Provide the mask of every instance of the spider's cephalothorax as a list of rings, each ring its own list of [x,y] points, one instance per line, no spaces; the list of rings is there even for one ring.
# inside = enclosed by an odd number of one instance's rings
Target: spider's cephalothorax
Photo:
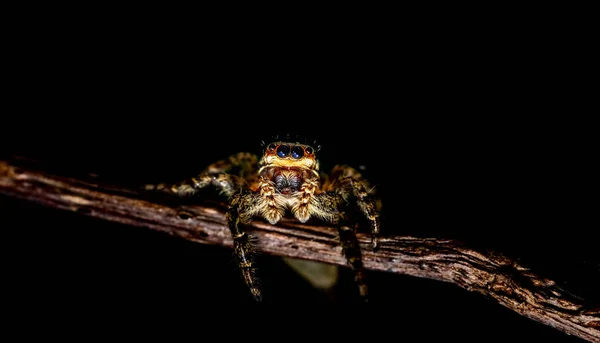
[[[315,148],[304,144],[282,141],[266,144],[261,158],[249,153],[240,153],[211,165],[197,177],[172,186],[159,185],[158,189],[163,189],[181,195],[189,195],[209,186],[215,187],[228,201],[227,219],[234,243],[234,252],[244,280],[256,300],[260,301],[262,297],[255,266],[252,247],[244,226],[254,217],[259,216],[274,224],[288,213],[301,222],[306,222],[312,217],[334,224],[338,230],[343,251],[352,268],[362,298],[367,300],[367,289],[359,245],[355,235],[356,221],[355,213],[361,215],[368,223],[372,237],[373,248],[377,248],[377,239],[379,232],[379,217],[375,200],[367,189],[367,185],[358,171],[346,165],[335,166],[329,175],[321,174]]]

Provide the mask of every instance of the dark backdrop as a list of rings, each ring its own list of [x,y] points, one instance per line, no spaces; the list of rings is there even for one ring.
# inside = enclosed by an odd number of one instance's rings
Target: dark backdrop
[[[26,74],[13,84],[14,107],[3,123],[4,155],[18,154],[42,159],[71,172],[96,173],[105,180],[133,184],[176,180],[196,173],[210,163],[238,151],[260,152],[260,143],[281,132],[317,139],[322,148],[319,155],[325,170],[338,162],[365,167],[365,176],[375,184],[383,199],[382,235],[399,234],[456,238],[479,248],[491,248],[521,260],[522,264],[559,281],[575,293],[597,302],[599,262],[594,235],[598,225],[588,198],[593,174],[589,123],[566,115],[574,110],[573,97],[547,87],[537,88],[503,74],[511,68],[464,75],[447,67],[422,62],[428,69],[405,66],[405,74],[375,65],[368,73],[354,73],[331,60],[317,72],[302,64],[265,76],[251,65],[236,66],[234,58],[225,70],[210,63],[188,69],[176,63],[158,72],[139,60],[100,61],[94,64],[70,64],[66,74],[54,65],[29,64]],[[56,212],[1,196],[1,218],[16,288],[40,299],[71,303],[113,303],[176,304],[191,311],[210,303],[229,306],[250,301],[231,264],[231,252],[223,248],[194,244],[144,229],[102,222],[75,214]],[[450,285],[398,275],[372,272],[369,276],[373,306],[390,310],[408,326],[429,321],[448,329],[448,337],[459,337],[473,326],[509,340],[515,334],[577,342],[573,338],[522,317],[485,298]],[[293,306],[327,302],[324,297],[309,287],[276,257],[262,255],[265,287],[273,302]],[[337,301],[350,301],[350,277],[344,271]]]

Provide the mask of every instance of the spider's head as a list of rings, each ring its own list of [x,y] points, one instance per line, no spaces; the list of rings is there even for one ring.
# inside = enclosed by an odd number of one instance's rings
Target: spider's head
[[[313,170],[318,170],[318,162],[316,158],[316,149],[308,145],[297,143],[278,141],[266,145],[262,159],[262,165],[280,167],[296,167],[305,168]]]

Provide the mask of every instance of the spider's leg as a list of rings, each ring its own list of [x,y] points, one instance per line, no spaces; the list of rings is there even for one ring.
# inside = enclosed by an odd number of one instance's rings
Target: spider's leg
[[[252,183],[255,177],[257,158],[255,155],[248,153],[239,153],[229,157],[228,159],[219,161],[212,164],[197,176],[180,182],[175,184],[167,184],[163,183],[155,185],[145,185],[145,190],[155,190],[175,194],[181,196],[189,196],[195,194],[196,192],[209,186],[215,188],[227,200],[235,191],[244,185],[244,179],[248,183]]]
[[[380,218],[377,209],[377,203],[375,198],[367,189],[367,183],[362,178],[361,174],[350,166],[340,165],[334,168],[330,176],[329,181],[322,186],[324,190],[336,191],[342,198],[348,202],[353,198],[356,202],[357,206],[359,210],[369,223],[373,250],[377,250],[378,246],[380,227]]]
[[[157,185],[146,185],[145,190],[155,190],[173,194],[184,197],[194,195],[200,190],[210,186],[217,190],[226,200],[234,193],[234,191],[244,184],[243,180],[235,176],[227,174],[201,174],[199,175],[174,184],[166,184],[162,183]]]
[[[226,215],[228,224],[233,240],[233,245],[235,257],[243,279],[255,300],[260,302],[262,298],[259,279],[256,274],[256,267],[254,257],[254,252],[248,234],[244,231],[243,226],[250,221],[252,215],[252,211],[254,200],[254,194],[247,190],[243,190],[234,194],[231,198],[228,211]]]
[[[358,285],[360,297],[367,302],[368,296],[368,288],[366,282],[365,271],[363,265],[360,247],[356,235],[354,227],[348,224],[345,219],[340,219],[340,221],[337,228],[339,233],[340,241],[345,256],[352,268],[354,276],[354,282]]]
[[[254,216],[260,215],[273,224],[277,223],[283,215],[285,210],[282,204],[277,201],[274,187],[270,181],[261,178],[258,183],[256,192],[254,192],[248,187],[242,187],[230,197],[227,219],[233,240],[234,251],[238,265],[242,274],[243,279],[250,291],[256,301],[261,301],[262,297],[261,293],[260,284],[254,259],[254,251],[248,235],[244,229],[244,225],[249,223]]]
[[[362,258],[361,250],[356,235],[355,227],[347,210],[349,209],[344,201],[337,192],[331,191],[317,194],[314,198],[314,202],[315,206],[312,213],[316,216],[328,221],[335,223],[338,231],[343,253],[347,260],[353,272],[355,283],[358,285],[360,298],[367,302],[368,296],[368,290]]]
[[[225,174],[234,175],[246,180],[250,184],[256,181],[257,173],[257,167],[258,159],[256,155],[246,152],[241,152],[228,157],[228,159],[219,161],[212,164],[205,169],[202,174],[209,175]]]
[[[255,179],[256,161],[256,156],[248,153],[239,153],[230,157],[226,160],[219,161],[211,165],[196,177],[174,184],[145,185],[147,190],[155,190],[183,196],[195,195],[199,190],[209,187],[216,189],[224,198],[229,200],[229,205],[226,217],[233,241],[233,247],[236,263],[240,270],[243,279],[255,300],[260,301],[262,297],[256,272],[253,249],[248,235],[243,228],[243,224],[248,223],[253,215],[254,194],[246,187]]]

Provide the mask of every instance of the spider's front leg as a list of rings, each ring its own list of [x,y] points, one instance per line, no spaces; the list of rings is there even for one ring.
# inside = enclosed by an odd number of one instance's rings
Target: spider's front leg
[[[259,302],[262,300],[262,296],[254,258],[255,254],[249,236],[244,229],[244,225],[249,223],[256,210],[255,200],[256,196],[253,192],[248,189],[245,181],[236,176],[227,174],[219,174],[215,175],[203,175],[173,186],[169,189],[179,195],[192,194],[198,189],[211,185],[220,190],[221,194],[225,195],[229,197],[228,208],[226,215],[227,223],[232,237],[233,243],[234,256],[244,282],[255,300]]]
[[[249,222],[255,211],[254,201],[255,195],[247,186],[256,179],[256,165],[257,159],[255,155],[247,153],[240,153],[231,156],[226,160],[222,160],[212,164],[197,176],[175,184],[146,185],[145,190],[155,190],[181,196],[195,196],[200,189],[211,188],[216,189],[222,197],[228,201],[228,210],[226,214],[228,225],[232,236],[235,258],[244,280],[255,300],[260,301],[262,297],[256,272],[253,249],[248,234],[243,230],[243,225]]]

